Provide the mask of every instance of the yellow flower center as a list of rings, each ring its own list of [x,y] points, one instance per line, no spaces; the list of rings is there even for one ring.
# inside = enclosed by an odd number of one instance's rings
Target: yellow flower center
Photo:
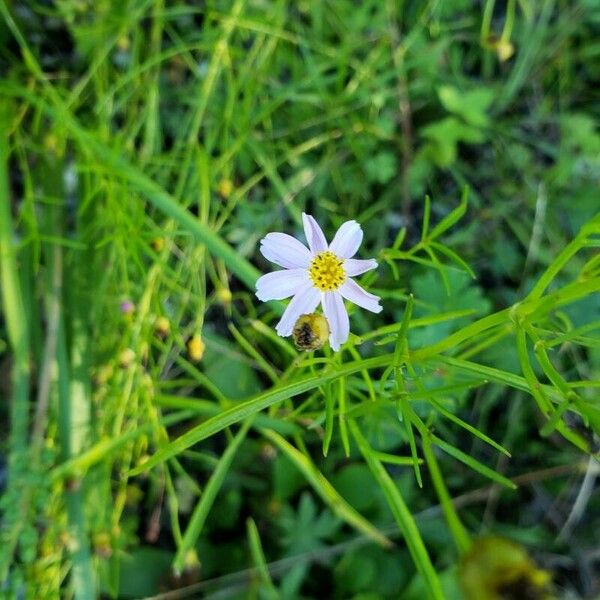
[[[323,291],[333,291],[340,287],[347,277],[343,267],[343,259],[339,259],[335,254],[330,251],[325,251],[315,256],[309,268],[309,275],[314,285],[319,289]]]

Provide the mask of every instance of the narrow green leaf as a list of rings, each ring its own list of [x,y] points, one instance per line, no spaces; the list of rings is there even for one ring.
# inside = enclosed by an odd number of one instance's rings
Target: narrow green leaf
[[[424,208],[423,221],[422,226],[421,241],[424,241],[427,237],[428,232],[429,228],[430,218],[431,202],[430,198],[427,194],[425,197]]]
[[[334,405],[335,401],[330,389],[326,386],[328,388],[325,394],[325,429],[323,439],[322,448],[323,456],[328,456],[329,448],[333,434],[334,424]]]
[[[249,342],[241,332],[237,329],[233,323],[229,323],[228,328],[238,343],[246,352],[250,356],[256,361],[256,363],[274,384],[278,381],[279,377],[272,365],[267,362],[267,361],[254,346],[253,344]]]
[[[507,478],[497,473],[492,469],[484,465],[469,455],[465,453],[436,436],[431,435],[431,441],[438,447],[451,456],[455,458],[467,466],[483,475],[484,476],[510,489],[516,489],[517,486]]]
[[[476,278],[475,274],[469,265],[455,252],[449,248],[437,242],[431,242],[431,246],[440,253],[445,255],[448,258],[454,262],[466,272],[472,279]]]
[[[565,246],[561,252],[551,263],[537,281],[527,296],[527,300],[534,300],[542,298],[545,291],[558,274],[571,259],[583,246],[587,237],[592,233],[592,230],[584,228],[579,233],[570,243]]]
[[[458,417],[446,409],[437,401],[432,397],[428,395],[427,399],[436,409],[439,412],[447,418],[460,426],[470,433],[491,446],[508,457],[511,456],[510,452],[491,438],[473,426]]]
[[[28,461],[25,455],[28,449],[30,372],[30,343],[28,317],[18,271],[17,249],[12,221],[8,166],[9,158],[9,143],[8,136],[10,123],[11,107],[5,100],[0,100],[0,291],[3,314],[9,346],[12,352],[12,365],[10,369],[10,400],[8,404],[10,412],[10,432],[8,442],[8,484],[4,494],[7,506],[12,502],[21,515],[15,514],[13,518],[14,524],[10,532],[3,535],[3,548],[0,554],[0,581],[7,581],[13,554],[18,542],[18,535],[24,519],[20,518],[28,508],[29,488],[24,486]]]
[[[0,104],[0,275],[0,290],[8,340],[13,354],[11,378],[12,400],[10,404],[11,420],[9,445],[12,457],[25,450],[27,446],[29,411],[28,405],[30,368],[29,363],[29,331],[25,306],[17,269],[16,250],[14,239],[9,188],[8,162],[9,158],[8,133],[10,106],[3,100]]]
[[[258,529],[254,520],[251,517],[246,520],[246,526],[248,539],[253,563],[258,573],[260,582],[264,589],[265,600],[275,600],[280,598],[271,578],[263,550]]]
[[[435,600],[444,600],[444,595],[436,571],[432,564],[426,548],[413,517],[406,504],[398,488],[373,451],[353,420],[349,420],[349,427],[362,455],[367,463],[375,479],[384,492],[388,504],[401,531],[417,569],[423,578],[428,589],[430,597]]]
[[[185,397],[167,394],[156,394],[153,398],[156,404],[159,406],[185,411],[193,411],[196,415],[211,416],[215,416],[220,412],[221,408],[218,404],[213,401]],[[276,431],[282,435],[293,435],[299,432],[301,428],[293,422],[278,418],[274,418],[264,414],[258,414],[252,423],[252,428],[261,427],[267,427]]]
[[[551,403],[544,394],[542,387],[536,376],[530,361],[527,347],[526,332],[522,327],[518,327],[516,334],[517,351],[522,371],[529,387],[529,391],[536,401],[541,412],[546,417],[552,414],[553,410]]]
[[[445,270],[450,267],[442,263],[437,257],[431,246],[427,245],[423,245],[423,250],[428,254],[431,259],[432,264],[439,274],[442,280],[447,296],[450,296],[451,290],[449,280]]]
[[[396,250],[398,250],[402,244],[406,236],[407,231],[406,227],[402,227],[399,231],[393,243],[392,248]]]
[[[428,434],[422,437],[422,447],[432,480],[450,530],[454,538],[455,543],[460,554],[464,554],[469,548],[471,544],[470,537],[459,518],[449,493],[446,486],[436,457],[431,447],[431,443]]]
[[[344,453],[347,458],[350,456],[350,445],[348,435],[346,419],[346,391],[345,378],[341,377],[338,381],[338,407],[339,405],[338,420],[340,433],[340,437],[342,441],[342,446],[344,450]]]
[[[87,450],[75,457],[62,463],[50,471],[50,476],[54,479],[62,478],[73,475],[81,476],[84,472],[92,466],[104,460],[113,453],[124,445],[143,436],[147,435],[153,432],[155,428],[154,422],[145,424],[128,430],[116,437],[102,439]],[[195,412],[185,410],[164,417],[161,422],[164,427],[187,420],[195,416]]]
[[[490,381],[509,386],[513,388],[528,392],[531,390],[525,378],[510,372],[480,364],[466,360],[442,355],[435,358],[432,362],[444,364],[465,372],[479,375]]]
[[[373,450],[373,453],[376,458],[383,463],[387,463],[392,464],[403,466],[413,466],[414,462],[414,456],[398,456],[386,453]],[[420,464],[424,464],[422,459],[418,459]]]
[[[398,332],[393,361],[394,369],[396,391],[397,407],[400,418],[404,425],[413,459],[413,466],[416,480],[419,486],[422,487],[422,479],[420,469],[420,460],[418,456],[413,429],[413,422],[414,414],[409,404],[401,367],[407,360],[409,350],[408,347],[407,332],[411,318],[414,301],[414,296],[410,294],[407,301],[401,326]]]
[[[176,573],[181,573],[184,567],[187,554],[195,545],[202,531],[207,517],[222,486],[234,457],[238,449],[245,437],[251,424],[252,418],[249,418],[242,426],[223,454],[205,487],[202,495],[191,516],[180,545],[173,560],[173,568]]]
[[[412,315],[412,312],[414,304],[414,297],[412,293],[408,297],[405,308],[402,321],[398,332],[394,355],[394,367],[398,368],[404,363],[403,354],[408,353],[408,349],[407,334]]]
[[[429,240],[434,240],[444,233],[460,220],[464,215],[467,209],[468,187],[465,186],[459,206],[453,210],[432,229],[428,237]]]
[[[463,309],[465,310],[450,311],[446,313],[442,313],[429,316],[412,319],[408,325],[408,329],[413,329],[427,326],[472,315],[476,312],[474,309]],[[381,336],[395,334],[402,326],[402,322],[388,325],[379,328],[362,335],[358,340],[359,343]],[[386,343],[390,343],[391,339],[386,339]],[[398,339],[394,335],[393,340]]]

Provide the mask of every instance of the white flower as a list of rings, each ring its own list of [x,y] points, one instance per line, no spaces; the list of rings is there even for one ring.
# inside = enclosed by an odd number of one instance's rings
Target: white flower
[[[261,253],[270,261],[285,269],[269,273],[259,278],[256,285],[256,294],[260,301],[279,300],[293,296],[276,328],[277,333],[283,337],[291,335],[297,319],[304,314],[312,313],[320,303],[330,328],[329,341],[332,349],[337,351],[349,337],[349,319],[344,303],[344,298],[371,312],[378,313],[382,310],[378,297],[367,292],[351,278],[376,268],[378,263],[373,259],[363,260],[353,258],[362,242],[363,234],[361,227],[355,220],[342,223],[329,246],[321,229],[313,217],[302,213],[304,230],[310,250],[295,238],[284,233],[269,233],[261,241]]]

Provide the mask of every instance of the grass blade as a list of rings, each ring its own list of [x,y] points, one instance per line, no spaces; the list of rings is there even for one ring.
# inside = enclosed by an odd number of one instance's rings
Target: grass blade
[[[242,426],[223,454],[204,489],[203,493],[191,516],[187,527],[173,561],[173,568],[176,573],[181,573],[184,567],[187,554],[195,545],[200,535],[209,512],[213,505],[217,495],[222,486],[234,457],[246,435],[253,419],[248,419]]]
[[[467,551],[471,544],[470,538],[468,533],[461,522],[455,509],[451,498],[446,486],[428,436],[423,436],[422,441],[423,451],[429,470],[435,488],[447,522],[450,530],[454,538],[458,551],[462,554]]]
[[[455,458],[467,466],[483,475],[484,476],[510,489],[516,489],[516,485],[507,478],[497,473],[490,468],[484,465],[472,457],[436,436],[431,435],[431,441],[438,447],[451,456]]]
[[[432,229],[427,238],[429,240],[434,240],[437,238],[459,221],[463,217],[466,212],[467,207],[468,189],[469,188],[465,187],[462,194],[459,206],[454,209],[445,217]]]
[[[260,583],[263,589],[265,600],[275,600],[280,597],[274,585],[270,575],[268,566],[266,562],[257,526],[254,520],[250,517],[246,522],[247,535],[249,542],[250,549],[253,562],[258,572]]]
[[[414,519],[403,499],[401,494],[397,487],[366,441],[356,424],[353,420],[349,420],[349,427],[354,438],[377,483],[381,486],[394,517],[399,526],[412,557],[429,590],[430,597],[436,600],[443,600],[444,597],[440,583]]]

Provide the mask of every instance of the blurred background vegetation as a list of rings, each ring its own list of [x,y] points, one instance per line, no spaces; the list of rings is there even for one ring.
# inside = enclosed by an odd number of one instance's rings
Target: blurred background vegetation
[[[0,589],[8,598],[351,598],[363,600],[435,597],[412,547],[394,523],[382,478],[376,481],[357,447],[369,440],[410,510],[447,598],[465,599],[456,577],[466,561],[459,527],[445,524],[451,510],[429,472],[439,463],[446,490],[471,536],[490,534],[518,542],[552,578],[555,597],[596,598],[600,592],[600,498],[596,487],[598,413],[567,407],[548,424],[525,385],[504,385],[514,373],[562,389],[542,355],[530,374],[527,346],[515,350],[510,321],[461,355],[505,373],[492,385],[482,371],[465,380],[450,362],[403,373],[408,381],[449,388],[435,411],[422,397],[411,400],[420,419],[451,446],[422,466],[422,488],[412,465],[410,436],[385,399],[368,404],[376,392],[369,375],[325,383],[269,409],[247,425],[220,431],[152,468],[143,467],[158,447],[246,399],[318,371],[320,364],[300,364],[296,350],[271,332],[278,307],[259,305],[251,289],[257,273],[271,269],[256,248],[269,230],[301,236],[300,213],[313,213],[329,237],[345,219],[358,219],[365,232],[364,257],[380,256],[380,269],[366,283],[384,299],[382,316],[353,312],[351,347],[347,360],[359,361],[393,349],[409,293],[415,296],[407,348],[425,348],[524,298],[544,271],[600,209],[600,37],[600,5],[597,0],[235,0],[110,0],[0,1],[0,231],[3,307],[0,325],[1,504]],[[593,289],[546,320],[536,334],[579,333],[551,351],[557,367],[598,412],[600,299]],[[403,249],[420,244],[424,219],[434,227],[459,206],[467,213],[443,233],[444,245],[412,257],[396,255],[398,232],[404,230]],[[323,436],[331,436],[329,401],[347,382],[351,407],[362,420],[350,449],[343,419],[335,425],[325,458]],[[598,260],[575,257],[558,277],[556,286],[598,271]],[[480,599],[544,598],[523,580],[511,590],[480,592]],[[340,515],[323,479],[349,504]],[[439,415],[447,413],[473,425],[476,436]],[[373,541],[373,525],[395,543],[391,548]],[[493,556],[520,556],[499,540]],[[485,433],[511,452],[510,458],[484,442]],[[389,327],[394,337],[374,346],[371,339]],[[433,450],[420,440],[412,458]],[[354,531],[349,514],[365,519]],[[458,202],[468,185],[468,208]],[[511,478],[518,489],[501,487]]]

